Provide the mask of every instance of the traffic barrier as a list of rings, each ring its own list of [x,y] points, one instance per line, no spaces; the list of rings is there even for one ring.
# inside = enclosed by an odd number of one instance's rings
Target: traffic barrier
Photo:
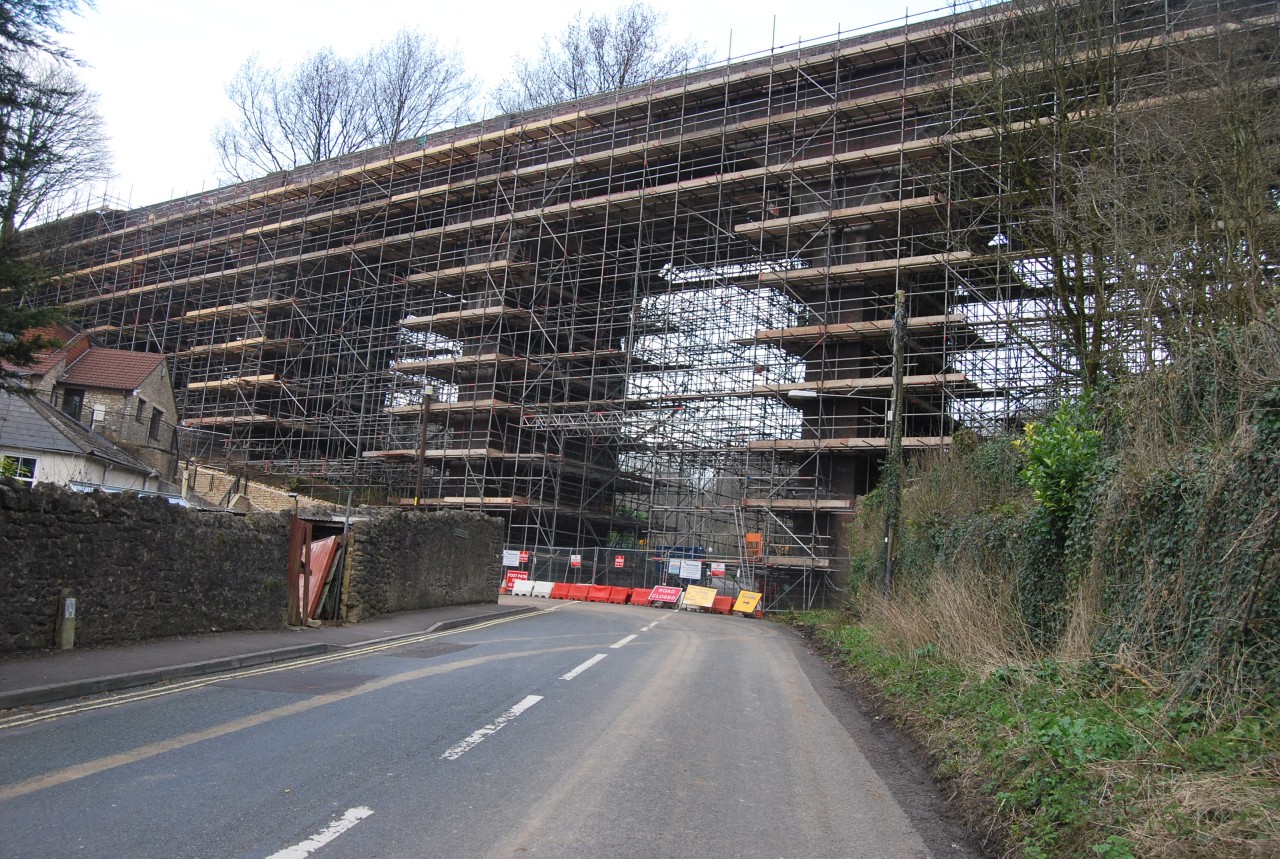
[[[520,581],[512,581],[512,588],[502,590],[513,595],[617,604],[653,606],[652,588],[629,588],[616,586],[544,582],[528,580]],[[716,595],[711,606],[700,608],[715,614],[730,615],[738,613],[745,617],[763,618],[763,613],[756,594],[744,594],[748,598],[756,596],[756,600],[747,599],[744,604],[743,594],[736,600],[731,597]]]

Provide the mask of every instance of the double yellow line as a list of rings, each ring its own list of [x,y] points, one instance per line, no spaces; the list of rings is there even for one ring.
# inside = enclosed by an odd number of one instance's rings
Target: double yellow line
[[[62,717],[160,697],[199,688],[230,679],[256,676],[304,667],[341,661],[492,626],[555,611],[557,607],[505,617],[444,631],[418,634],[392,640],[353,646],[343,650],[266,665],[214,674],[188,680],[168,683],[161,688],[151,687],[137,691],[110,693],[106,696],[0,719],[0,731],[34,724]]]
[[[0,802],[43,790],[203,742],[370,693],[433,676],[501,661],[583,649],[587,644],[479,656],[375,679],[351,689],[316,696],[101,758],[87,761],[0,787]],[[381,651],[549,612],[556,609],[548,609],[544,611],[495,620],[459,629],[410,637],[354,649],[350,652],[325,655],[270,668],[255,669],[194,681],[165,689],[119,696],[109,701],[91,702],[78,710],[75,705],[59,709],[61,715],[135,701],[199,687],[235,676],[250,676],[298,667],[336,661]],[[37,714],[32,720],[54,715]]]

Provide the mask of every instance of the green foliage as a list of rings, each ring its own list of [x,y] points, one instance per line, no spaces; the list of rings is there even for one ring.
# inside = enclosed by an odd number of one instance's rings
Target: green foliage
[[[1027,459],[1020,474],[1031,488],[1034,499],[1055,517],[1067,517],[1073,511],[1080,488],[1088,478],[1097,459],[1101,444],[1101,433],[1093,427],[1092,398],[1087,396],[1062,404],[1044,423],[1028,423],[1023,437],[1016,443]]]
[[[1163,855],[1162,846],[1198,844],[1205,855],[1247,855],[1250,844],[1262,851],[1269,838],[1280,837],[1280,800],[1266,784],[1265,774],[1280,752],[1280,710],[1268,709],[1230,719],[1214,718],[1207,708],[1139,683],[1122,666],[1103,660],[1075,662],[1047,659],[979,674],[949,662],[931,647],[904,655],[873,631],[836,612],[799,613],[782,619],[808,630],[840,661],[859,670],[883,692],[888,708],[909,722],[935,753],[939,772],[956,779],[955,789],[985,796],[986,820],[975,821],[977,829],[1005,831],[1008,846],[1024,857],[1131,859],[1136,856]],[[1207,828],[1182,797],[1189,785],[1206,784],[1212,799],[1233,811]],[[1218,796],[1224,789],[1239,791],[1240,798]]]
[[[1114,392],[1105,405],[1114,415],[1109,445],[1114,451],[1110,476],[1087,489],[1075,516],[1072,552],[1102,575],[1101,603],[1105,608],[1096,645],[1107,652],[1124,648],[1168,676],[1182,698],[1242,702],[1280,699],[1280,533],[1280,385],[1280,331],[1273,316],[1245,328],[1221,331],[1187,350],[1168,366],[1136,378]]]
[[[1259,401],[1256,426],[1264,442],[1270,444],[1280,443],[1280,384],[1269,390]]]
[[[1044,506],[1037,506],[1021,521],[1018,563],[1018,602],[1020,611],[1033,643],[1046,650],[1052,648],[1068,621],[1068,605],[1076,582],[1070,571],[1070,566],[1066,552],[1067,541],[1061,520]]]

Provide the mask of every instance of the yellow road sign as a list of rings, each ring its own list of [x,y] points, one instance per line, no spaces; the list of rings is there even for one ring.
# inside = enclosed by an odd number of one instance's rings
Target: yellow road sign
[[[685,605],[703,608],[709,608],[713,607],[715,598],[718,594],[717,589],[691,585],[686,588],[685,597]]]

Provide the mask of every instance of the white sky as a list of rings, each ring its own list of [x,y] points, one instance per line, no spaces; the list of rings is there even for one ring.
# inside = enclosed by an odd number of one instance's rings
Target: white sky
[[[256,51],[265,63],[291,65],[315,49],[329,45],[343,55],[359,55],[404,27],[415,27],[460,50],[469,69],[491,86],[508,74],[517,54],[534,55],[544,33],[559,32],[578,10],[610,13],[620,0],[502,0],[498,3],[378,0],[97,0],[96,8],[66,20],[62,42],[87,65],[78,71],[88,87],[99,94],[116,178],[106,191],[117,202],[137,207],[193,193],[217,184],[217,161],[210,138],[214,127],[230,112],[223,88],[246,58]],[[882,2],[822,0],[649,0],[651,6],[667,14],[667,32],[675,39],[693,36],[721,58],[731,52],[735,57],[880,24],[900,26],[908,6],[900,0]],[[913,21],[947,0],[919,0],[911,13]]]

